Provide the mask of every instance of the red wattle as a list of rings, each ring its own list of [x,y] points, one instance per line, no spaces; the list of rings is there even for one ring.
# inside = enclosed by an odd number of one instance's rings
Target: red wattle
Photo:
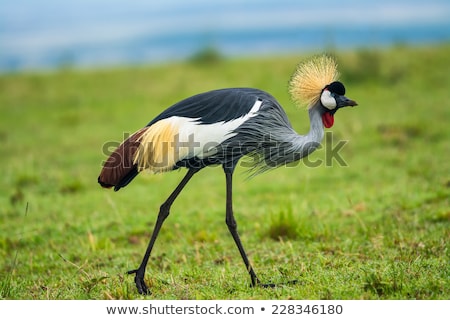
[[[325,112],[322,116],[323,125],[327,128],[329,128],[333,126],[334,122],[334,117],[331,113],[327,112]]]

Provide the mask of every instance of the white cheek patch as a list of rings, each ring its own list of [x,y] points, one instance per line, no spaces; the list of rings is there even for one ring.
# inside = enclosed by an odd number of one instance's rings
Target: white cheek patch
[[[330,91],[328,90],[324,90],[321,95],[321,98],[320,98],[322,105],[328,109],[332,110],[336,108],[337,104],[335,98],[332,96]]]

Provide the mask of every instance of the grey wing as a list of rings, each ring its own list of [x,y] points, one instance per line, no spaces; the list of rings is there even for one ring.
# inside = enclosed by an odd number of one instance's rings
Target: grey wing
[[[160,120],[174,116],[185,117],[196,119],[201,123],[207,124],[230,121],[241,117],[247,114],[251,109],[257,99],[266,99],[275,100],[272,96],[265,92],[257,89],[247,88],[230,88],[211,91],[192,96],[173,105],[164,111],[150,122],[147,127]]]

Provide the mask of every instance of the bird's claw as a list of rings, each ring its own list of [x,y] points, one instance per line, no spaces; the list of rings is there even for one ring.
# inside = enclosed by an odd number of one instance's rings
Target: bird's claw
[[[136,287],[139,293],[140,294],[144,295],[148,295],[151,294],[151,293],[144,281],[144,272],[142,272],[138,269],[134,269],[136,270],[131,270],[126,273],[129,274],[135,274],[135,278],[134,279]]]

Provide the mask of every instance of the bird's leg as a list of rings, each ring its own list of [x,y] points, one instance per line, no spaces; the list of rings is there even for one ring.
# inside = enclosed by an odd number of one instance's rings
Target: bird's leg
[[[254,286],[272,287],[274,285],[268,284],[262,284],[258,278],[251,265],[249,261],[246,253],[241,242],[239,235],[237,231],[237,224],[234,215],[232,205],[232,172],[225,171],[226,179],[226,223],[231,234],[238,248],[247,270],[251,278],[251,285]]]
[[[167,199],[161,206],[155,226],[149,243],[142,261],[138,269],[128,271],[128,274],[135,274],[135,283],[139,293],[145,295],[150,293],[145,283],[144,278],[146,267],[153,247],[155,242],[163,223],[168,216],[170,211],[171,206],[177,197],[194,174],[200,170],[198,169],[189,169],[189,170],[183,179]]]

